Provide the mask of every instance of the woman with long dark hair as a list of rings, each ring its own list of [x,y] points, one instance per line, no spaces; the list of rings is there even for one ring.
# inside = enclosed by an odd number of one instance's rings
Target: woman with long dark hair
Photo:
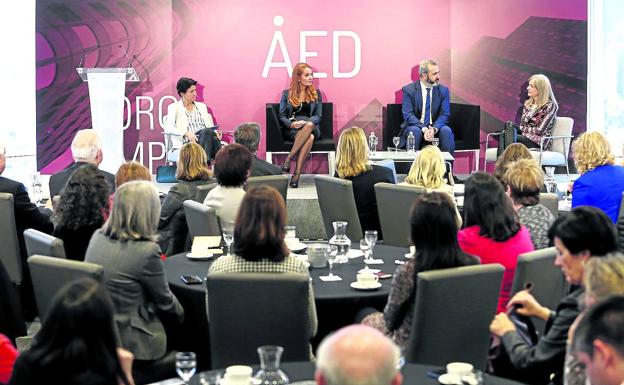
[[[411,237],[415,250],[414,256],[405,264],[398,267],[394,276],[388,300],[383,313],[377,312],[370,314],[363,319],[362,323],[376,328],[389,335],[401,348],[405,347],[409,339],[414,309],[414,300],[417,289],[416,285],[418,273],[426,271],[470,265],[479,263],[477,259],[467,255],[460,249],[457,239],[457,228],[455,210],[450,198],[447,194],[439,192],[431,192],[419,196],[415,201],[412,208],[410,221]]]
[[[492,175],[480,172],[472,175],[465,183],[464,214],[464,223],[466,227],[458,233],[458,242],[464,252],[479,257],[482,263],[501,263],[505,268],[498,306],[498,312],[505,311],[513,280],[518,255],[535,250],[529,232],[520,222],[514,210],[510,199],[505,193],[501,183]]]
[[[41,329],[34,338],[32,347],[21,354],[16,362],[10,384],[14,385],[47,384],[73,384],[104,385],[119,384],[130,385],[134,384],[131,371],[133,357],[130,352],[117,347],[113,318],[113,305],[105,290],[95,280],[84,278],[68,284],[57,294]]]

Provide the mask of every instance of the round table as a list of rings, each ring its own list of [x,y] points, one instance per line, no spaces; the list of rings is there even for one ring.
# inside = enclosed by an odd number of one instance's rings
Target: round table
[[[352,323],[358,311],[366,307],[372,307],[383,311],[391,286],[391,279],[379,280],[382,285],[379,289],[364,291],[354,289],[349,285],[356,280],[357,272],[364,267],[363,257],[350,259],[348,263],[334,265],[333,272],[342,278],[342,281],[327,282],[321,281],[319,276],[328,275],[328,267],[310,269],[319,325],[317,335],[312,341],[313,346],[317,345],[323,337],[332,331]],[[205,284],[190,285],[183,283],[180,277],[184,275],[196,275],[204,279],[213,260],[200,261],[187,258],[185,253],[170,256],[164,263],[165,273],[171,289],[185,309],[185,319],[183,327],[169,334],[170,348],[177,350],[195,351],[200,361],[200,368],[207,368],[209,353],[209,336],[205,302]],[[375,245],[373,258],[384,260],[383,264],[369,266],[391,274],[396,270],[395,260],[405,261],[406,248],[381,245]]]

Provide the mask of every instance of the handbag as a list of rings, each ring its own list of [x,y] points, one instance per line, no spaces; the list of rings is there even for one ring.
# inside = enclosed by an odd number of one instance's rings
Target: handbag
[[[522,373],[518,372],[512,364],[503,344],[498,338],[494,338],[490,347],[488,354],[488,372],[492,373],[496,375],[516,380],[521,382],[526,380]],[[512,311],[509,315],[510,319],[516,327],[516,332],[526,345],[531,347],[537,344],[539,339],[534,325],[529,316],[524,316]]]
[[[174,165],[165,165],[163,166],[158,166],[156,174],[156,181],[160,183],[177,183],[176,172],[177,167]]]

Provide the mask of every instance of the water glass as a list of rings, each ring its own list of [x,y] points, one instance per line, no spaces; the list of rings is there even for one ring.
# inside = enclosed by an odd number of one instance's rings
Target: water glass
[[[290,226],[285,226],[285,238],[296,238],[296,226],[292,226],[288,225]]]
[[[371,254],[372,248],[371,246],[365,238],[360,239],[360,250],[363,252],[364,256],[364,260],[365,266],[364,270],[367,271],[369,270],[367,262],[368,262]]]
[[[333,270],[333,264],[336,259],[338,252],[338,247],[335,245],[329,245],[329,247],[327,255],[327,261],[329,265],[329,272],[328,277],[334,277]]]
[[[227,253],[228,257],[230,255],[231,245],[233,243],[234,237],[234,229],[229,227],[225,227],[222,229],[222,233],[223,239],[227,246]]]
[[[435,137],[432,140],[432,145],[438,147],[439,145],[439,138]]]
[[[398,146],[400,142],[400,137],[396,136],[392,139],[395,149],[395,153],[399,152],[398,151]]]
[[[365,232],[365,238],[368,243],[370,246],[370,256],[372,259],[373,254],[373,250],[376,243],[378,239],[378,235],[376,230],[368,230],[366,231]]]
[[[196,356],[194,352],[178,352],[175,357],[175,361],[176,371],[180,378],[186,383],[189,381],[194,374],[196,370]]]
[[[221,380],[221,372],[215,371],[214,372],[200,373],[199,377],[199,381],[200,385],[219,385]]]

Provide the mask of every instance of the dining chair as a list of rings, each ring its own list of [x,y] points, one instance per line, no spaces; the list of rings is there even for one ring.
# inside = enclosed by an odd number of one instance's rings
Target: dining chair
[[[553,193],[540,193],[539,198],[539,203],[545,206],[553,214],[556,219],[558,215],[558,209],[559,199],[557,194]]]
[[[59,258],[65,259],[66,258],[63,240],[35,229],[28,229],[24,231],[24,236],[27,253],[29,257],[36,254]]]
[[[420,272],[417,276],[415,303],[411,331],[405,353],[407,362],[442,366],[455,361],[470,363],[480,370],[485,370],[490,340],[489,324],[495,316],[504,268],[501,264],[486,264]]]
[[[314,178],[319,204],[327,239],[331,238],[334,232],[332,221],[348,221],[347,236],[353,241],[357,241],[361,239],[363,235],[353,192],[352,181],[329,176],[321,175],[316,175]]]
[[[214,183],[210,183],[203,185],[198,186],[196,192],[195,201],[201,203],[203,203],[206,197],[210,191],[218,185],[216,182],[212,182]]]
[[[276,189],[282,196],[285,203],[287,198],[288,184],[289,180],[287,175],[267,175],[265,176],[261,176],[249,177],[246,184],[245,189],[246,190],[262,185],[267,185],[272,187]]]
[[[382,182],[374,185],[380,223],[383,236],[384,244],[393,246],[410,247],[410,227],[409,220],[413,203],[416,198],[426,191],[421,188],[410,186],[396,185]]]
[[[2,245],[2,249],[0,253],[0,258],[11,280],[16,286],[20,284],[22,279],[22,260],[20,254],[20,249],[15,218],[13,195],[8,193],[0,193],[0,245]]]
[[[192,200],[187,200],[183,202],[184,212],[186,219],[191,240],[197,236],[220,236],[221,232],[217,215],[214,208]]]

